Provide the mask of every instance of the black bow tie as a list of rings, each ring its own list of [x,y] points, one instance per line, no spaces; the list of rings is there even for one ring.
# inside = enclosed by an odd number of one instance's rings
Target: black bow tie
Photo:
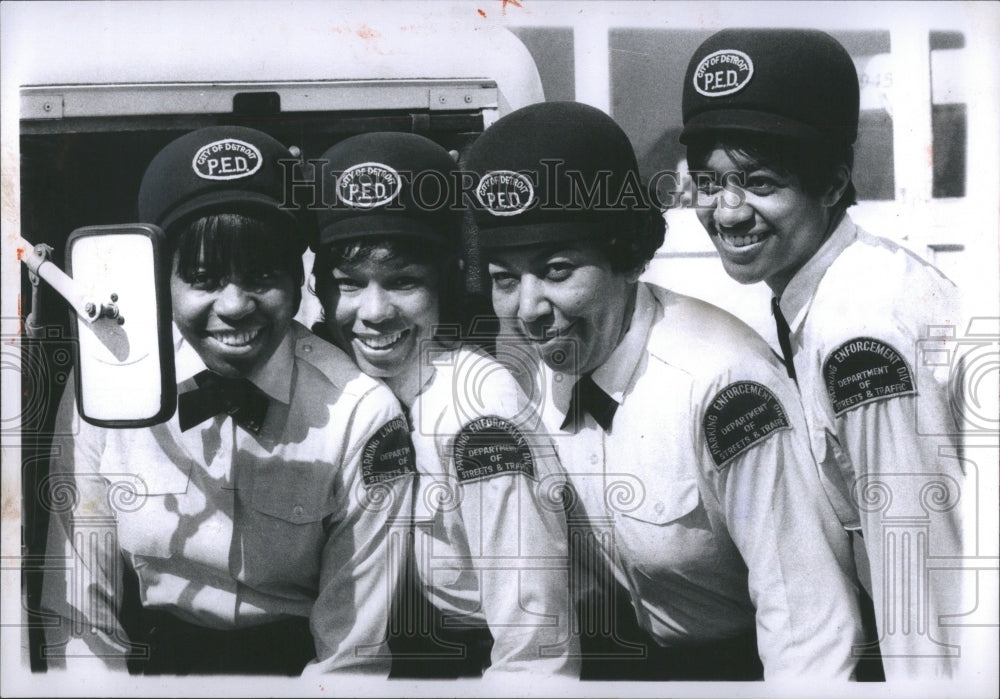
[[[261,428],[268,409],[268,396],[245,378],[228,378],[207,370],[197,374],[194,378],[199,388],[180,394],[178,401],[179,422],[181,430],[185,431],[220,413],[226,413],[232,416],[238,425],[250,432],[257,434]]]
[[[618,407],[618,403],[599,387],[588,374],[581,377],[574,385],[568,411],[560,429],[565,429],[572,425],[575,432],[582,424],[582,416],[584,412],[589,413],[606,432],[610,431],[615,413]]]

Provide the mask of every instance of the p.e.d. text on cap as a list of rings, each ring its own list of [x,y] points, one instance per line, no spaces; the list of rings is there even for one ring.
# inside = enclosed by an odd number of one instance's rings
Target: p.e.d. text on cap
[[[747,54],[741,51],[730,49],[722,49],[714,52],[704,57],[696,68],[692,79],[694,87],[699,93],[707,97],[719,97],[735,93],[744,88],[753,76],[753,62]]]
[[[192,161],[192,168],[198,177],[211,180],[232,180],[251,176],[259,170],[263,162],[260,150],[249,142],[228,138],[212,142],[205,145],[197,151]]]
[[[534,199],[534,188],[529,178],[522,174],[509,170],[497,170],[486,173],[482,176],[475,191],[477,198],[487,212],[495,216],[515,216],[527,210],[531,205]]]
[[[388,204],[399,195],[402,185],[402,180],[398,172],[390,166],[379,162],[365,162],[349,167],[337,177],[335,191],[338,200],[347,206],[360,209],[372,209]]]

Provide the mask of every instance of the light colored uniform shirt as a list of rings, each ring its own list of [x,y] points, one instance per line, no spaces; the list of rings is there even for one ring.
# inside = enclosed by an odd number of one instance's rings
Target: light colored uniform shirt
[[[665,647],[720,641],[756,630],[765,677],[850,678],[856,663],[850,648],[862,638],[849,543],[818,482],[797,397],[781,365],[763,341],[738,320],[712,305],[640,282],[634,312],[626,334],[607,361],[592,374],[595,383],[620,404],[608,433],[587,413],[578,432],[561,431],[575,379],[543,365],[537,390],[543,401],[542,420],[555,438],[561,462],[578,496],[577,507],[585,515],[617,580],[630,592],[639,624]]]
[[[440,349],[421,368],[422,389],[412,407],[413,440],[419,477],[415,508],[417,569],[430,601],[449,616],[486,623],[494,639],[488,675],[519,671],[579,677],[578,641],[571,633],[568,542],[560,487],[565,481],[550,441],[532,432],[537,424],[525,410],[526,401],[512,375],[491,357],[471,349]]]
[[[871,571],[870,590],[874,603],[886,676],[912,680],[920,676],[950,676],[954,671],[955,649],[943,645],[955,640],[955,629],[938,625],[939,614],[961,614],[959,574],[933,570],[933,559],[962,556],[960,502],[963,477],[957,423],[949,402],[948,381],[953,362],[941,360],[948,336],[954,337],[959,321],[959,299],[956,286],[933,267],[892,242],[866,233],[845,216],[828,240],[791,280],[780,298],[781,311],[789,323],[793,356],[812,446],[820,466],[821,479],[846,529],[862,531]]]
[[[359,371],[347,356],[296,323],[263,368],[248,378],[269,396],[269,408],[257,436],[241,428],[225,413],[182,432],[176,414],[166,423],[140,429],[102,429],[79,420],[72,389],[66,392],[58,415],[50,478],[53,502],[48,548],[51,567],[62,557],[65,570],[46,576],[42,606],[62,616],[61,627],[50,629],[49,642],[69,642],[66,657],[99,655],[111,666],[121,667],[127,639],[117,617],[122,600],[122,553],[137,574],[142,605],[167,610],[185,621],[216,629],[238,629],[293,616],[309,617],[319,662],[310,668],[388,673],[387,622],[399,564],[390,564],[390,538],[405,539],[405,531],[392,531],[391,524],[411,506],[414,471],[404,415],[390,390]],[[203,361],[175,330],[175,352],[179,394],[196,387],[193,376],[206,368]],[[387,449],[401,442],[407,446],[398,458]]]

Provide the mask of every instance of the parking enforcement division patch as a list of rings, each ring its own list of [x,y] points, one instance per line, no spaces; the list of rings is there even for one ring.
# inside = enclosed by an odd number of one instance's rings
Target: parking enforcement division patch
[[[708,447],[716,466],[720,470],[730,461],[781,429],[790,428],[786,411],[773,393],[763,385],[752,381],[740,381],[729,385],[717,393],[705,411],[703,427]]]
[[[454,442],[453,456],[460,482],[467,482],[509,473],[522,473],[534,479],[535,473],[532,453],[529,445],[517,427],[511,421],[495,416],[486,416],[469,421],[460,431]]]
[[[362,475],[366,488],[391,480],[415,471],[414,453],[405,417],[400,416],[384,424],[367,442],[362,452]]]
[[[830,354],[823,365],[823,380],[837,416],[863,404],[895,396],[912,394],[916,392],[911,370],[902,355],[888,343],[869,337],[858,337],[843,343]]]

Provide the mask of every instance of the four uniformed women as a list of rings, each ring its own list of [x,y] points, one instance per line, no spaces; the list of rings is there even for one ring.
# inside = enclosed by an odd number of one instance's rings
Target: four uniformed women
[[[453,158],[434,142],[414,134],[370,133],[338,142],[318,161],[324,194],[318,229],[285,204],[278,160],[293,158],[285,147],[259,131],[236,127],[206,128],[175,140],[154,158],[142,182],[139,217],[165,229],[171,252],[179,411],[165,424],[134,430],[104,430],[79,422],[68,390],[58,417],[65,433],[52,464],[52,483],[73,493],[51,519],[49,553],[69,563],[46,578],[46,606],[62,620],[49,636],[68,660],[88,655],[144,673],[369,671],[414,677],[496,676],[515,671],[579,677],[583,677],[667,679],[851,678],[862,636],[857,575],[846,528],[865,533],[877,609],[887,606],[884,521],[854,500],[853,484],[908,468],[958,483],[961,470],[934,457],[914,430],[919,417],[947,422],[942,397],[918,417],[916,394],[945,396],[935,371],[915,365],[909,355],[930,317],[897,300],[907,294],[944,303],[954,289],[931,269],[849,223],[851,146],[857,122],[857,77],[843,48],[819,32],[722,32],[698,48],[684,85],[685,136],[691,165],[720,174],[702,218],[731,276],[772,286],[784,363],[743,323],[713,306],[637,280],[664,238],[663,219],[644,199],[633,148],[613,119],[575,102],[532,105],[501,118],[474,143],[467,162],[475,187],[467,192],[501,330],[498,357],[519,360],[523,386],[494,358],[467,344],[460,316],[460,178]],[[293,321],[303,277],[301,253],[312,232],[315,285],[325,315],[313,334]],[[954,554],[960,529],[948,507],[934,534]],[[879,614],[879,632],[890,648],[917,652],[887,628]],[[210,165],[231,151],[236,154],[222,177]],[[821,98],[819,84],[845,93],[843,101]],[[832,84],[819,70],[840,70]]]

